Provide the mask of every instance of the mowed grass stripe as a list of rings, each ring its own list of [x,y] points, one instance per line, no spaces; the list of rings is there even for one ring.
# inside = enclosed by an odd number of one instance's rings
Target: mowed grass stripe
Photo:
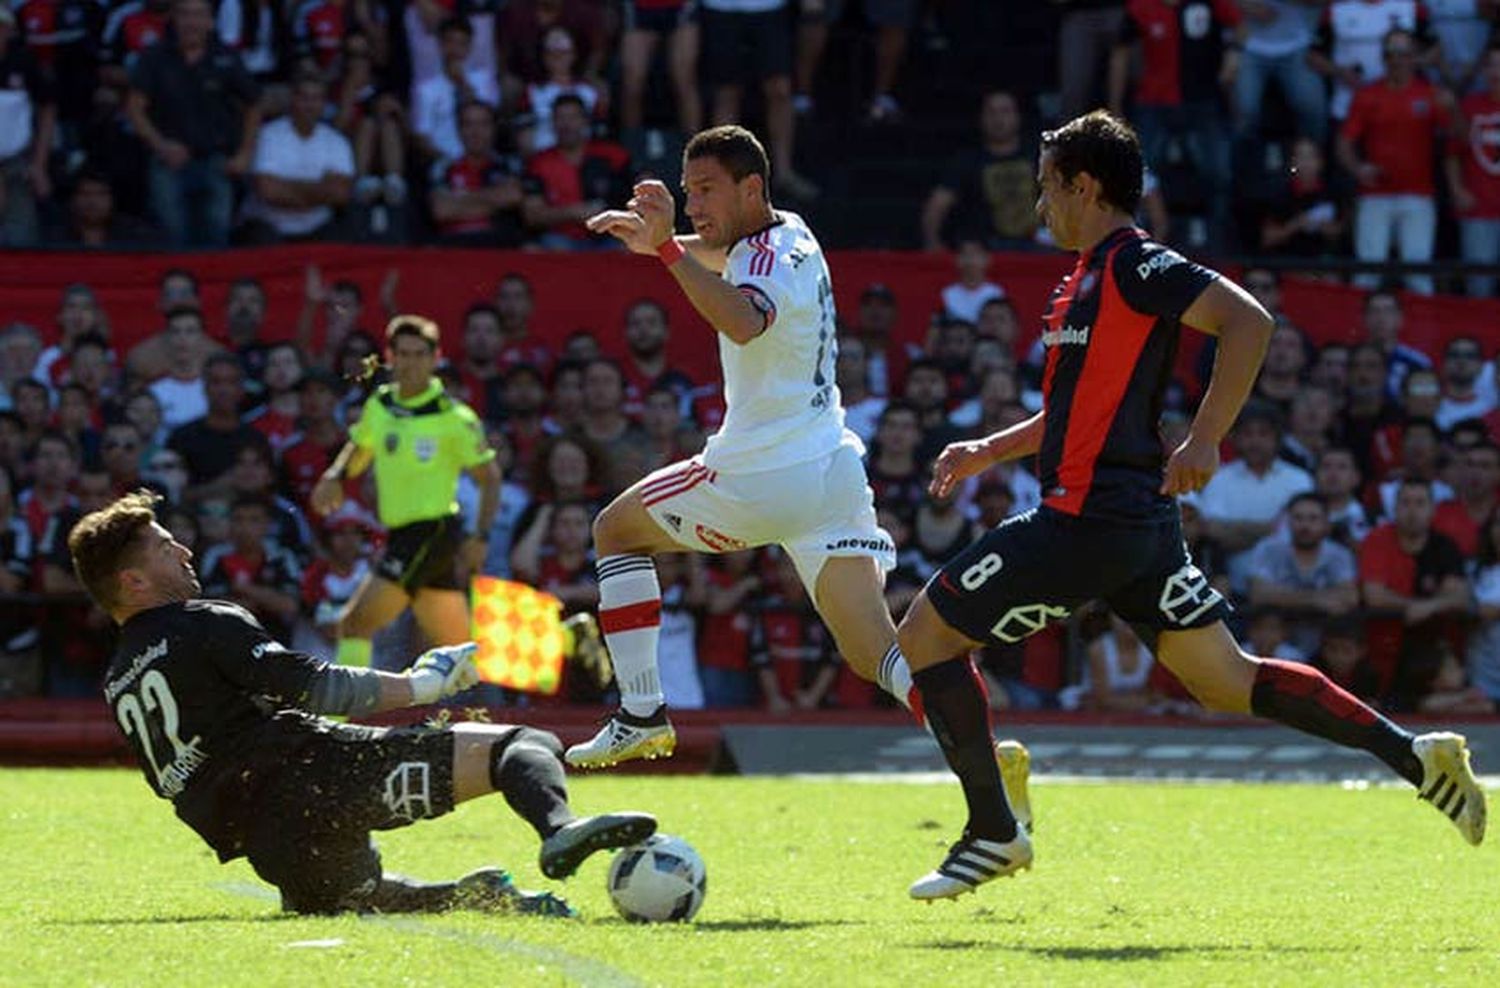
[[[638,807],[659,813],[664,831],[687,837],[708,861],[710,894],[696,924],[638,927],[615,918],[603,886],[608,857],[601,855],[560,887],[539,877],[535,838],[498,798],[468,804],[443,820],[377,835],[388,868],[429,880],[491,864],[511,868],[522,887],[554,887],[584,912],[577,923],[459,913],[416,922],[454,932],[452,936],[419,935],[352,917],[282,917],[272,901],[226,896],[216,884],[257,881],[243,861],[223,867],[128,770],[16,770],[0,772],[0,985],[134,985],[177,981],[207,985],[564,985],[582,980],[538,954],[500,953],[484,946],[486,937],[585,959],[648,985],[763,986],[1071,984],[1270,985],[1500,984],[1500,937],[1491,906],[1500,876],[1495,847],[1469,848],[1441,815],[1407,791],[1299,785],[1036,785],[1034,795],[1041,820],[1036,870],[955,902],[924,906],[906,899],[906,884],[936,864],[962,824],[958,788],[813,780],[588,776],[571,781],[579,813]],[[291,942],[343,940],[325,949],[286,949]]]

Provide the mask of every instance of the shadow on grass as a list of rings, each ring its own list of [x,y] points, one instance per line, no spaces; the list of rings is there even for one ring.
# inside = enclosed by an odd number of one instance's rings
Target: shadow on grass
[[[60,927],[119,926],[147,926],[204,923],[256,923],[277,922],[302,918],[295,914],[278,912],[266,914],[253,915],[223,913],[213,914],[198,914],[78,918],[44,921],[39,925]]]
[[[986,950],[1025,954],[1048,960],[1075,961],[1150,961],[1192,955],[1213,956],[1257,955],[1273,952],[1279,954],[1368,954],[1368,945],[1331,946],[1190,944],[1150,946],[1130,945],[1110,947],[1058,946],[1033,946],[1001,943],[979,940],[961,940],[954,939],[927,942],[914,945],[917,949],[936,950]],[[1481,949],[1475,946],[1444,948],[1443,953],[1475,953]]]
[[[703,921],[692,923],[692,927],[719,932],[752,932],[791,931],[815,928],[864,925],[856,921],[841,919],[815,920],[787,920],[774,918],[733,920]]]

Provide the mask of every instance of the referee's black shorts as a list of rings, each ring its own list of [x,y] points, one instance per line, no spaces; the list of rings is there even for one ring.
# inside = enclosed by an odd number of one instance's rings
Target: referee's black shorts
[[[1141,632],[1145,641],[1154,644],[1158,632],[1207,626],[1228,616],[1229,606],[1193,563],[1187,551],[1177,510],[1160,518],[1133,522],[1072,516],[1044,506],[1002,522],[948,562],[926,586],[928,598],[946,623],[977,642],[1015,643],[1065,617],[1090,600],[1103,599],[1114,612]]]
[[[457,571],[458,554],[465,537],[461,515],[456,513],[440,519],[416,522],[391,529],[388,535],[385,553],[376,568],[377,575],[399,585],[410,595],[421,589],[464,590]]]

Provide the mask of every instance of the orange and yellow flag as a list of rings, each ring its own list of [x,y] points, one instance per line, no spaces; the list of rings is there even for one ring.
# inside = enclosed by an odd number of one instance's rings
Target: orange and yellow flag
[[[522,583],[486,576],[474,576],[471,582],[471,608],[474,640],[480,645],[476,660],[483,681],[524,692],[554,695],[560,687],[565,653],[565,632],[560,619],[562,604],[557,597]]]

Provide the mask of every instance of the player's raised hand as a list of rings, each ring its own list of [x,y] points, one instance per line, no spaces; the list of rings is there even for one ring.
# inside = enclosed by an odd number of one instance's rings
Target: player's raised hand
[[[590,231],[597,234],[605,234],[613,236],[634,253],[650,255],[656,253],[656,244],[647,239],[645,219],[631,210],[606,210],[588,218],[585,222]]]
[[[984,439],[951,443],[945,447],[934,464],[929,490],[934,497],[945,497],[951,492],[957,483],[982,472],[996,461],[988,444]]]
[[[659,246],[674,234],[676,205],[672,193],[662,181],[651,179],[637,183],[633,189],[633,196],[627,203],[627,208],[641,216],[654,247]]]
[[[1207,484],[1219,466],[1218,444],[1189,436],[1170,456],[1166,465],[1164,479],[1160,492],[1170,497],[1200,490]]]

